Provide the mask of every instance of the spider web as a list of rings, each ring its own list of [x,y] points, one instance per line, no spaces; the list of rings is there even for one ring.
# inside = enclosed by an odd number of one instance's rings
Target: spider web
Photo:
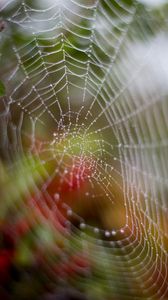
[[[92,255],[103,262],[101,267],[106,269],[106,276],[104,285],[108,287],[115,299],[140,299],[165,299],[168,295],[167,255],[168,243],[168,220],[167,187],[168,163],[167,148],[168,144],[167,135],[168,122],[167,89],[166,83],[168,78],[167,67],[168,57],[164,50],[168,47],[166,12],[160,10],[159,19],[150,7],[145,8],[141,3],[130,0],[89,0],[75,0],[53,1],[2,1],[1,14],[5,22],[5,29],[1,34],[1,72],[8,92],[1,103],[1,135],[0,139],[1,154],[10,164],[10,168],[15,168],[17,163],[16,157],[29,155],[29,163],[37,158],[42,166],[44,175],[40,175],[40,184],[34,182],[35,202],[42,196],[47,218],[52,218],[52,210],[60,211],[60,217],[66,220],[67,226],[72,225],[77,240],[80,232],[85,248],[92,244],[96,245]],[[67,186],[70,198],[76,198],[80,205],[75,205],[65,197]],[[89,219],[79,207],[84,204],[91,212]],[[105,206],[111,214],[110,220],[101,215]],[[102,251],[106,245],[107,252]],[[15,38],[19,32],[20,38]]]

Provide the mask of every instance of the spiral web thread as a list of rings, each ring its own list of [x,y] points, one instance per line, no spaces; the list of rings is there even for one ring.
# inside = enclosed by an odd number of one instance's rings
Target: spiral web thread
[[[168,176],[167,135],[168,121],[167,90],[160,78],[161,74],[166,74],[165,67],[158,59],[158,43],[166,43],[167,18],[162,11],[161,17],[164,24],[164,31],[149,9],[145,10],[139,2],[128,0],[95,0],[67,0],[63,1],[5,1],[1,8],[1,14],[6,22],[6,29],[1,34],[1,62],[8,95],[2,100],[1,127],[1,149],[8,159],[21,152],[27,152],[38,157],[45,171],[45,180],[40,189],[34,182],[34,187],[37,193],[46,193],[45,197],[51,200],[47,190],[55,175],[72,185],[73,169],[77,166],[77,184],[80,189],[80,180],[87,178],[90,187],[85,193],[85,198],[95,198],[95,206],[104,196],[113,210],[120,202],[122,225],[118,226],[114,223],[110,229],[95,227],[64,203],[64,207],[67,212],[67,219],[73,215],[78,219],[81,235],[86,229],[95,234],[86,240],[83,234],[85,248],[88,242],[97,244],[94,255],[103,260],[102,266],[106,266],[106,284],[111,287],[112,294],[120,299],[144,298],[165,299],[168,295],[167,257],[168,241],[168,223],[167,180]],[[56,206],[61,197],[57,190],[51,204]],[[103,255],[100,250],[103,244],[107,246],[107,252]],[[8,43],[9,56],[3,50],[4,43]],[[19,41],[13,37],[17,31],[22,37]],[[50,163],[56,167],[49,171],[46,166]],[[29,140],[28,146],[23,146],[25,139]],[[69,157],[71,164],[64,157]],[[158,60],[158,66],[153,56]],[[95,236],[101,233],[101,238]],[[111,266],[107,263],[110,258]],[[85,146],[90,143],[90,147]]]

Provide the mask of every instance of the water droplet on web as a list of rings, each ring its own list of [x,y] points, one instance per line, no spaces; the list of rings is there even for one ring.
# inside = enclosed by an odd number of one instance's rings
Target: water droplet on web
[[[60,194],[59,193],[55,193],[54,195],[54,199],[57,201],[61,200],[60,199]]]
[[[81,229],[85,229],[86,228],[86,224],[85,223],[81,223],[80,226]]]
[[[110,237],[110,232],[109,231],[105,231],[105,235],[106,237]]]
[[[95,227],[94,230],[95,233],[99,233],[99,229]]]
[[[72,216],[72,211],[73,210],[69,209],[67,211],[67,216]]]

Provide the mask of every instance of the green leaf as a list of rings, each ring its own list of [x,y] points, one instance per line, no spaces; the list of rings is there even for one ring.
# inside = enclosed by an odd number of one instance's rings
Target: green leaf
[[[0,96],[4,96],[6,92],[5,87],[2,81],[0,79]]]

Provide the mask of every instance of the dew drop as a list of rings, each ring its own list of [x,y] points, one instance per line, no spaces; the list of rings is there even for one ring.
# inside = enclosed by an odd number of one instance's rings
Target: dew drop
[[[105,231],[105,235],[106,237],[110,237],[110,232],[109,231]]]
[[[70,216],[72,216],[72,210],[70,209],[67,210],[67,215]]]
[[[54,195],[54,199],[57,201],[60,200],[60,194],[59,193],[55,193]]]
[[[99,233],[99,229],[98,228],[94,228],[94,231],[95,233]]]
[[[86,228],[86,224],[85,223],[81,223],[80,226],[81,229],[85,229]]]

